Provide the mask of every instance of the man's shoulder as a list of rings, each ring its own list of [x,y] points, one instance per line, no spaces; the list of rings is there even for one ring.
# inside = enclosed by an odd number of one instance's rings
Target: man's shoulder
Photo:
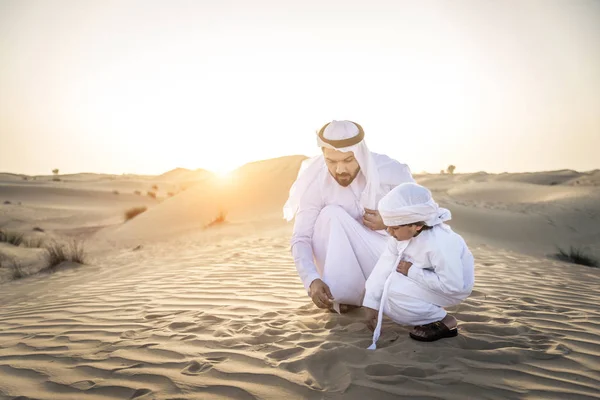
[[[397,186],[402,183],[409,182],[414,182],[411,171],[408,165],[383,154],[376,153],[372,153],[374,161],[377,166],[380,177],[380,183]]]

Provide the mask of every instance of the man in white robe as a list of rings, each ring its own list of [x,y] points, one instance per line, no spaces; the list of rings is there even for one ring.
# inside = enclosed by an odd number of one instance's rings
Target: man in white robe
[[[458,305],[470,295],[474,282],[474,259],[462,237],[453,231],[445,222],[451,218],[450,211],[439,207],[433,200],[430,191],[423,187],[414,183],[404,183],[395,188],[379,202],[378,209],[390,235],[386,248],[366,283],[366,291],[363,304],[367,309],[367,324],[375,330],[373,344],[370,348],[374,348],[380,333],[382,318],[384,314],[399,324],[415,326],[409,337],[422,341],[432,341],[447,337],[452,337],[458,335],[456,319],[445,311],[444,307]]]
[[[290,196],[284,207],[284,217],[289,221],[295,217],[291,248],[295,264],[306,290],[317,307],[333,309],[340,313],[347,310],[349,305],[358,306],[362,304],[365,283],[384,248],[388,237],[383,222],[376,209],[377,202],[394,187],[403,182],[414,182],[409,167],[384,155],[370,152],[364,140],[364,132],[361,126],[349,121],[333,121],[324,126],[317,134],[317,141],[323,153],[303,162],[296,180],[290,190]]]

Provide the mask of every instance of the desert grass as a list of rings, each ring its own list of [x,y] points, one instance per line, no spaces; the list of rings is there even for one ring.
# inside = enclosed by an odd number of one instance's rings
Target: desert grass
[[[595,258],[590,255],[586,254],[583,249],[572,246],[567,250],[565,250],[559,247],[557,248],[558,252],[553,255],[559,260],[576,264],[593,267],[599,267],[599,262]]]
[[[18,246],[23,242],[24,236],[22,233],[7,231],[0,230],[0,242],[8,243],[13,245]]]
[[[13,258],[0,253],[0,268],[6,267],[12,269],[12,276],[13,280],[21,279],[26,276],[25,272],[23,270],[22,266],[20,262]]]
[[[13,280],[23,279],[26,275],[22,268],[22,266],[17,260],[13,259],[11,259],[12,275]]]
[[[44,248],[45,246],[45,241],[43,238],[39,237],[28,237],[23,240],[22,245],[23,246],[27,248]]]
[[[86,254],[83,243],[77,240],[73,240],[65,244],[53,241],[45,245],[47,266],[45,269],[50,271],[54,271],[58,265],[66,261],[82,264],[86,264]]]
[[[209,223],[206,227],[207,228],[212,227],[216,225],[222,224],[226,222],[226,218],[227,214],[225,211],[220,211],[218,215],[216,216],[214,220]]]
[[[148,209],[147,208],[146,206],[141,206],[139,207],[134,207],[129,209],[125,211],[124,216],[125,221],[131,220],[131,219],[144,212]]]

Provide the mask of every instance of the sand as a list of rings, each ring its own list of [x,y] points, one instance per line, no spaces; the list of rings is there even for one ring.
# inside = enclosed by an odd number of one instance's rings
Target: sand
[[[289,157],[246,165],[227,180],[192,171],[181,171],[156,177],[76,175],[56,183],[49,178],[24,181],[11,175],[0,175],[0,227],[56,240],[85,239],[89,265],[65,265],[53,274],[42,273],[12,281],[7,273],[0,288],[0,399],[303,399],[395,399],[600,399],[600,316],[599,301],[600,269],[566,263],[548,257],[558,245],[583,245],[590,254],[600,255],[600,181],[597,172],[573,173],[502,174],[420,175],[417,180],[431,188],[439,202],[453,210],[453,228],[466,237],[476,258],[476,286],[469,300],[451,310],[459,321],[460,336],[427,344],[410,340],[407,329],[386,321],[378,351],[365,350],[372,340],[360,309],[341,316],[317,309],[309,300],[296,273],[289,251],[291,225],[281,220],[281,208],[302,157]],[[43,267],[42,250],[1,244],[0,253],[30,263],[30,274]],[[151,198],[132,194],[155,184],[164,192],[180,188],[179,177],[191,186],[172,197]],[[149,211],[123,223],[123,210],[143,204]],[[207,227],[223,209],[227,214],[227,222]],[[45,232],[31,232],[36,225]]]

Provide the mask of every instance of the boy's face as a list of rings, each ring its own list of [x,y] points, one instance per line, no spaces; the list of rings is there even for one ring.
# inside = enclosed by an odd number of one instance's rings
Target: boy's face
[[[403,225],[399,226],[387,227],[387,232],[397,240],[400,241],[408,240],[414,237],[423,227],[419,225],[413,224]]]

